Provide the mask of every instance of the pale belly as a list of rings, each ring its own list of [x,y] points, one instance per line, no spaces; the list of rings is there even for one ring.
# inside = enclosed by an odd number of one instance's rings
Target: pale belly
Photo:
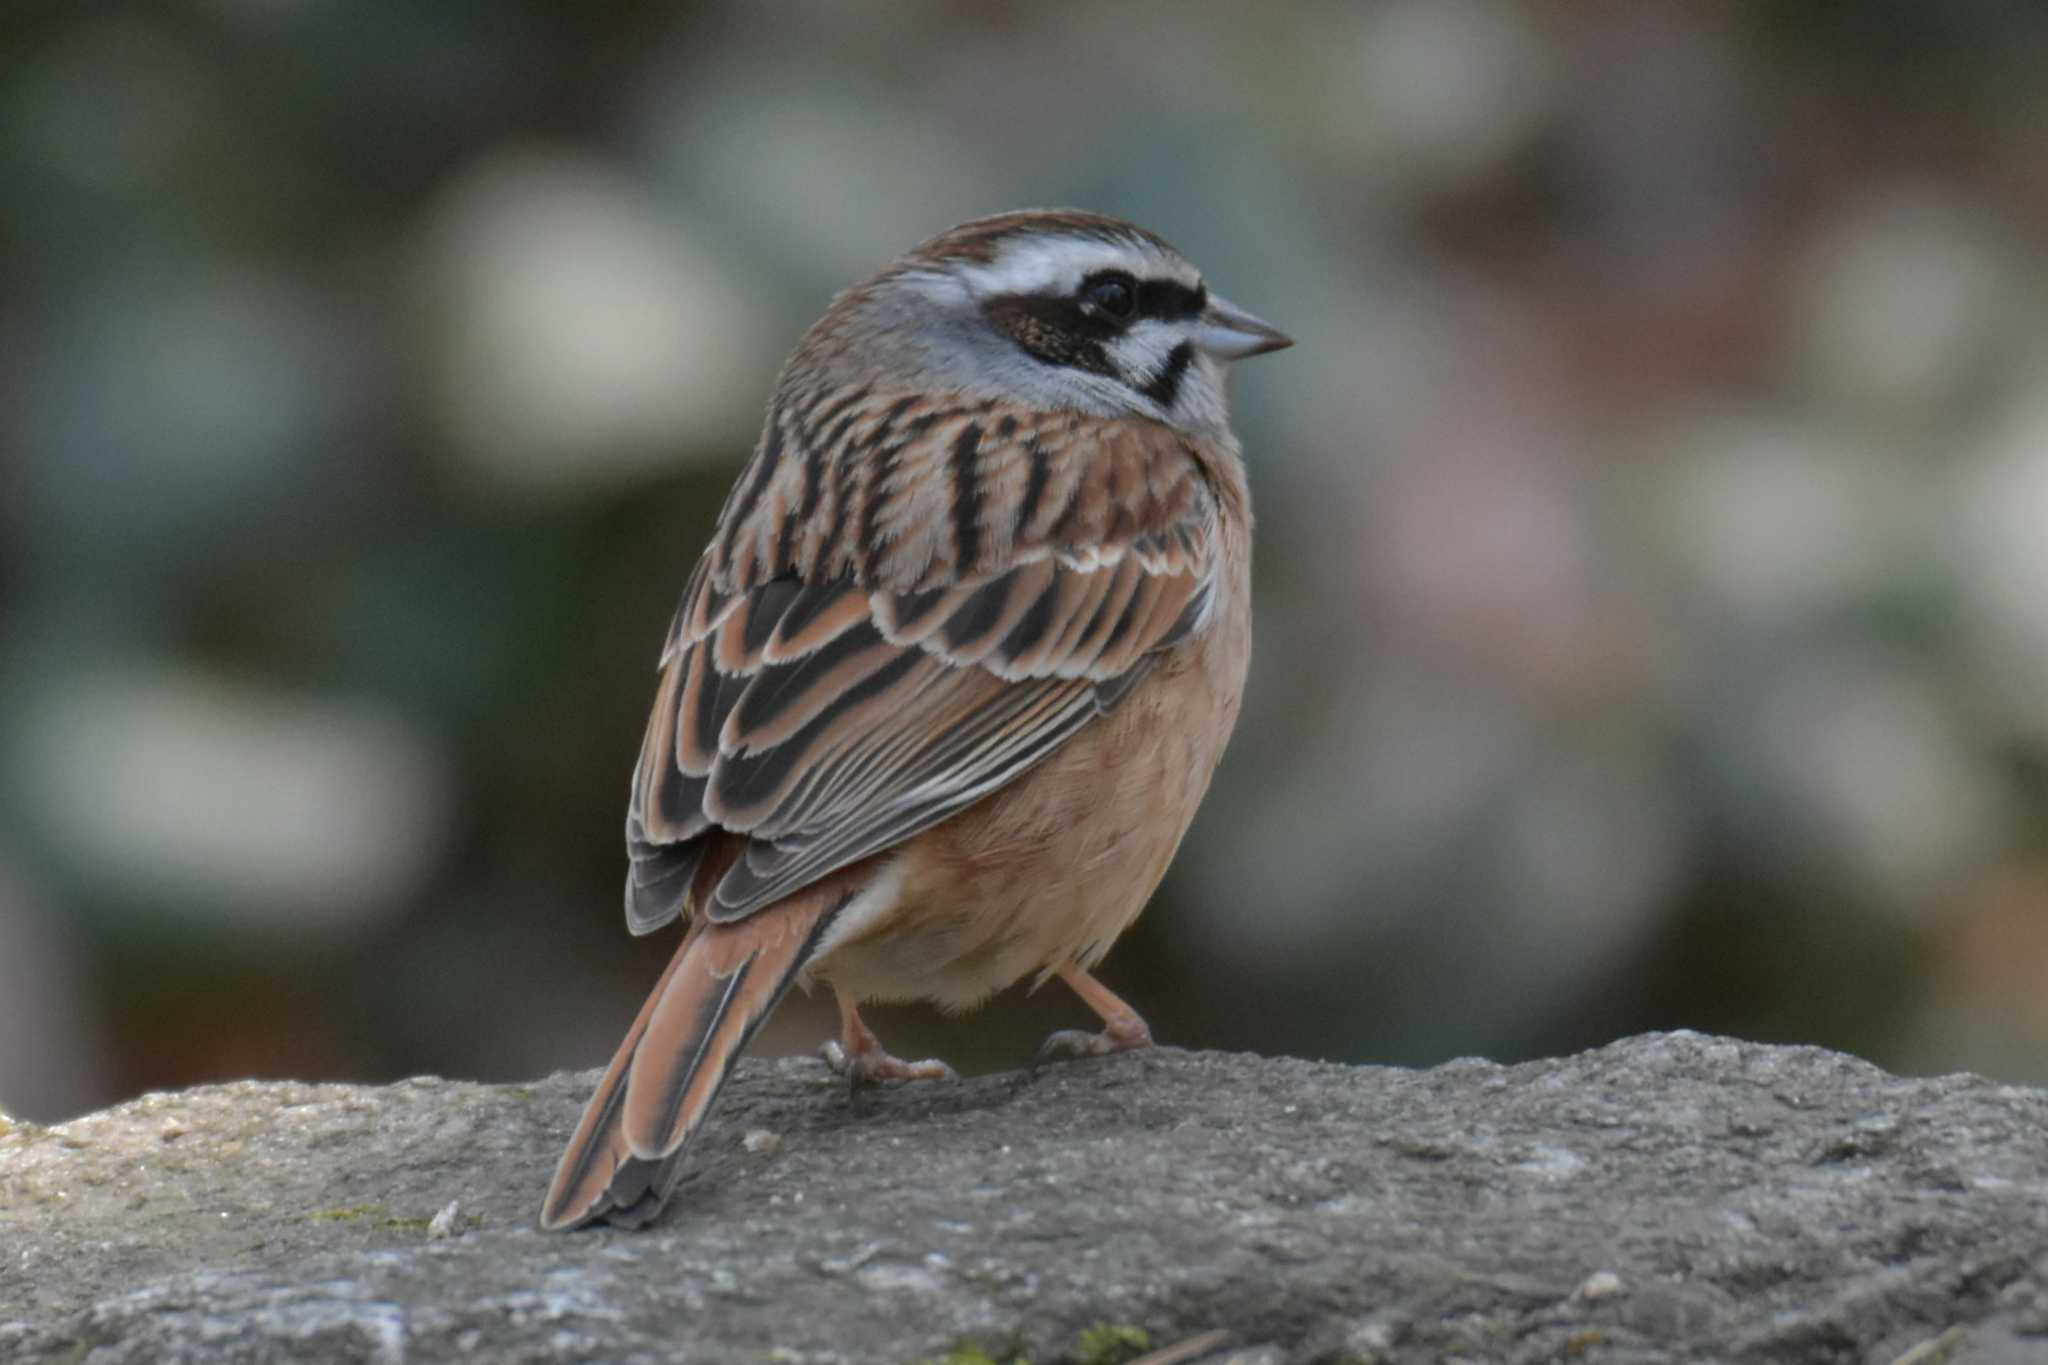
[[[1237,714],[1249,644],[1249,606],[1240,598],[1194,646],[1158,667],[1114,712],[1094,722],[1016,783],[913,840],[881,865],[868,893],[855,901],[809,973],[862,1000],[933,1000],[948,1008],[965,1008],[1030,974],[1070,961],[1091,967],[1135,919],[1161,880],[1208,787]]]

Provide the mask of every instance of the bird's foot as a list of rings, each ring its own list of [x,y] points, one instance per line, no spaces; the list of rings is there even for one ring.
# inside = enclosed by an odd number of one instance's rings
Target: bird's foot
[[[835,987],[841,1018],[841,1038],[822,1044],[818,1053],[831,1069],[847,1078],[851,1090],[886,1081],[936,1080],[956,1080],[958,1073],[938,1058],[907,1062],[890,1054],[860,1018],[857,1003],[853,997]]]
[[[1135,1014],[1110,1021],[1099,1033],[1076,1029],[1057,1031],[1047,1037],[1037,1053],[1036,1061],[1040,1064],[1055,1060],[1100,1056],[1153,1046],[1153,1039],[1148,1025]]]
[[[958,1074],[946,1063],[937,1059],[910,1061],[898,1058],[877,1046],[850,1052],[839,1040],[829,1040],[820,1047],[819,1055],[834,1072],[846,1077],[850,1085],[855,1089],[882,1082],[924,1080],[956,1080]]]

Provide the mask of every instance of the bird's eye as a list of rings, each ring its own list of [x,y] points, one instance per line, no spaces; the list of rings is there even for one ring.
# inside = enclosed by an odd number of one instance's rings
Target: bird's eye
[[[1084,285],[1081,292],[1082,301],[1089,309],[1116,319],[1128,319],[1135,310],[1136,300],[1133,282],[1127,277],[1118,274],[1092,280]]]

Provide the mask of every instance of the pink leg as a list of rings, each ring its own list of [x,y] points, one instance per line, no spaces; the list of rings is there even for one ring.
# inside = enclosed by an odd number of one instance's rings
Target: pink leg
[[[841,1039],[827,1042],[819,1050],[828,1065],[845,1076],[854,1087],[885,1081],[940,1079],[957,1079],[954,1069],[936,1058],[913,1062],[900,1059],[887,1052],[859,1016],[856,1001],[849,995],[835,988],[841,1019]]]
[[[1081,1030],[1061,1030],[1048,1037],[1039,1052],[1040,1059],[1102,1055],[1152,1046],[1153,1041],[1149,1026],[1134,1009],[1078,965],[1069,961],[1056,969],[1058,974],[1104,1021],[1105,1028],[1097,1034]]]

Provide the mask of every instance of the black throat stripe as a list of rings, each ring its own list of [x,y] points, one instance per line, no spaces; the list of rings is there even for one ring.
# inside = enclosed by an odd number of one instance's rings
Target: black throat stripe
[[[1175,402],[1183,379],[1193,359],[1194,349],[1190,341],[1182,341],[1173,348],[1155,376],[1140,389],[1141,393],[1159,405],[1162,410],[1171,410]]]

